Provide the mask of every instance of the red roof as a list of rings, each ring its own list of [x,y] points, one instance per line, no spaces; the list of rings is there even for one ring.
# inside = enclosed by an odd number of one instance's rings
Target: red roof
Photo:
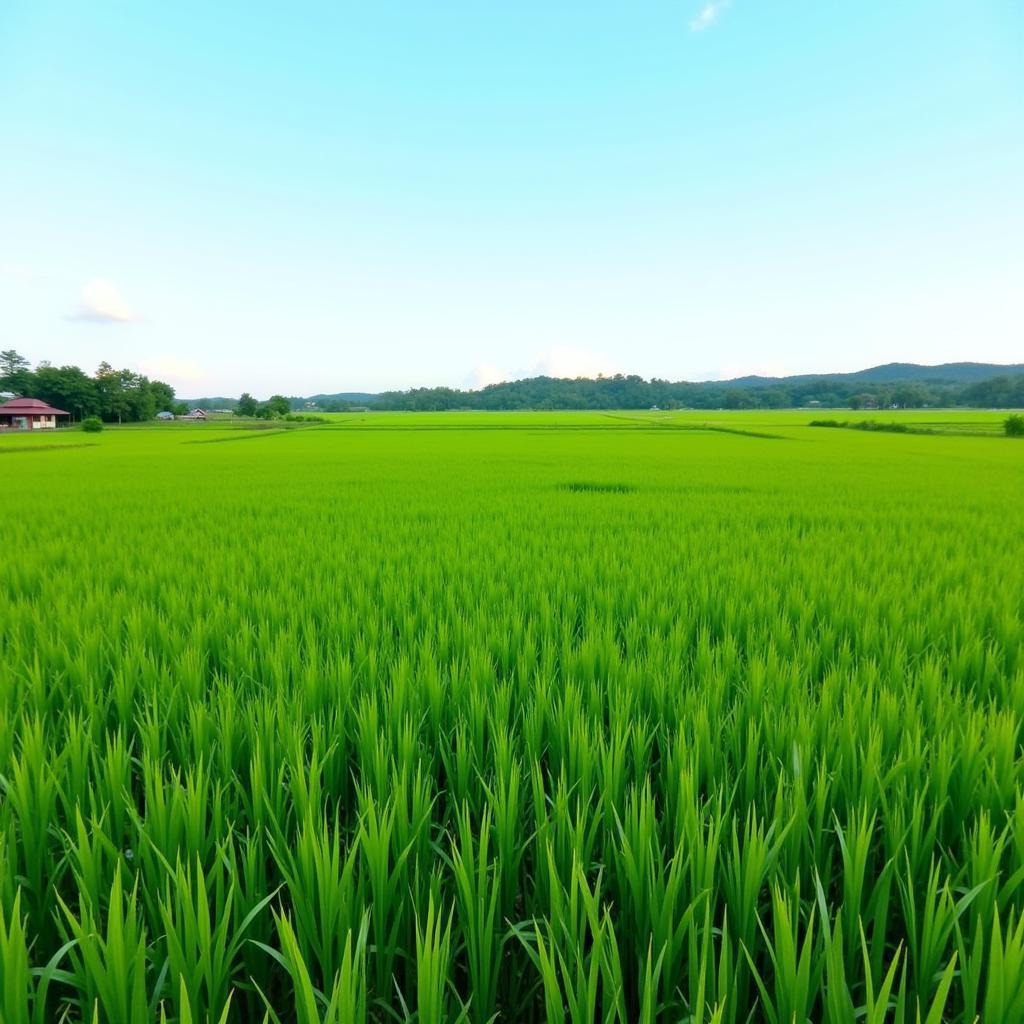
[[[30,398],[16,398],[0,405],[0,415],[30,416],[35,415],[71,415],[68,412],[54,408],[39,400]]]

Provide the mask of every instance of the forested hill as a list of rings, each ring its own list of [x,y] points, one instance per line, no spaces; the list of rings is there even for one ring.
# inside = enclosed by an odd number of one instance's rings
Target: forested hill
[[[293,410],[341,411],[355,408],[428,411],[462,409],[498,410],[694,408],[786,408],[807,406],[881,408],[896,407],[917,408],[927,406],[1024,407],[1024,365],[961,362],[931,366],[896,362],[851,373],[811,374],[777,378],[750,376],[725,381],[673,382],[630,375],[572,379],[543,376],[499,383],[477,390],[461,390],[447,387],[425,388],[380,393],[346,392],[289,398]],[[186,399],[189,406],[234,408],[234,399]]]
[[[994,377],[1024,373],[1024,364],[999,364],[968,362],[961,362],[932,365],[894,362],[847,373],[806,374],[781,377],[747,376],[726,381],[710,382],[724,387],[753,387],[769,385],[791,386],[812,382],[828,381],[835,382],[889,384],[910,382],[931,383],[964,384],[990,380]]]
[[[539,377],[491,385],[476,392],[439,387],[382,393],[370,407],[383,410],[501,409],[546,409],[739,408],[784,408],[810,405],[878,408],[952,405],[1024,408],[1024,366],[960,363],[937,367],[892,364],[849,374],[815,375],[771,379],[752,377],[720,382],[677,382],[620,375],[591,379],[564,379]]]

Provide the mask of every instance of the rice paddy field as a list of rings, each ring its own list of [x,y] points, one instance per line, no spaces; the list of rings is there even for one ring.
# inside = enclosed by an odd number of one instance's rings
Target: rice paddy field
[[[897,1024],[1024,1021],[1024,442],[999,436],[995,413],[843,414],[942,426],[931,435],[813,429],[810,413],[340,414],[324,425],[254,431],[223,424],[0,438],[0,1023],[273,1022],[621,1022]]]

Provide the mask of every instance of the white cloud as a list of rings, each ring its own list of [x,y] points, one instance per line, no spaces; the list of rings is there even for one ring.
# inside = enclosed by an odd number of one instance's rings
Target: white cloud
[[[573,379],[581,377],[594,378],[600,375],[609,376],[622,371],[618,365],[604,356],[587,350],[563,346],[553,346],[534,355],[530,362],[510,372],[492,363],[479,363],[465,379],[464,386],[475,391],[492,384],[542,376]]]
[[[110,282],[99,277],[87,283],[81,290],[79,309],[69,318],[75,320],[102,323],[126,323],[140,319],[129,306],[117,288]]]
[[[700,32],[710,27],[730,4],[730,0],[708,0],[701,8],[697,15],[690,21],[689,25],[691,32]]]
[[[511,379],[512,375],[494,364],[487,362],[476,365],[466,379],[465,385],[472,389],[477,390],[492,384],[500,383]]]
[[[587,377],[595,377],[600,374],[609,375],[617,372],[617,367],[604,356],[581,349],[559,346],[555,346],[539,354],[523,376],[536,376],[541,375],[566,378]]]
[[[150,377],[166,381],[174,386],[195,384],[205,381],[207,377],[206,371],[194,361],[171,358],[161,358],[139,362],[139,368],[144,374]]]

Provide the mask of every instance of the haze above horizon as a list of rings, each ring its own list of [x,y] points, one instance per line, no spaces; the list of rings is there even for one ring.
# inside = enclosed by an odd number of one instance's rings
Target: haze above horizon
[[[559,377],[624,372],[675,380],[853,370],[889,362],[1019,362],[1024,352],[1024,6],[1012,0],[850,5],[696,2],[522,4],[310,4],[298,14],[236,3],[152,5],[13,0],[0,9],[0,343],[33,359],[93,367],[104,359],[167,380],[182,393],[369,391],[432,385],[470,386],[541,373]]]

